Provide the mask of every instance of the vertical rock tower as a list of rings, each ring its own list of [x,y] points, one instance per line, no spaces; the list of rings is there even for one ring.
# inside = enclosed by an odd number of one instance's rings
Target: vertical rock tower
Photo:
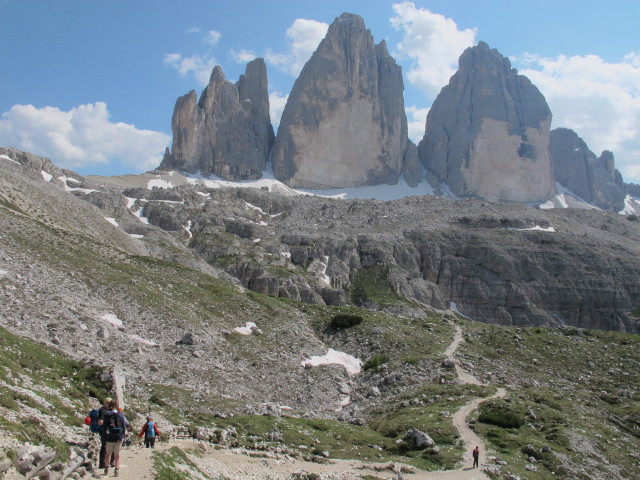
[[[173,168],[192,173],[213,174],[229,180],[251,179],[260,178],[268,160],[269,151],[274,141],[274,134],[269,115],[269,105],[266,66],[263,59],[257,58],[248,64],[244,73],[236,84],[227,81],[221,68],[217,65],[213,70],[209,82],[198,102],[195,90],[177,99],[172,119],[173,142],[170,155],[166,153],[160,167],[166,169]]]
[[[407,125],[403,96],[404,89],[401,68],[389,54],[384,41],[376,45],[362,18],[353,14],[344,13],[331,24],[326,36],[305,66],[295,83],[284,110],[271,157],[276,178],[296,188],[339,188],[390,183],[396,183],[403,168],[403,159],[407,144]]]
[[[477,45],[464,51],[459,60],[459,68],[437,97],[427,116],[425,135],[419,145],[420,158],[427,169],[441,182],[447,184],[451,191],[458,196],[475,196],[488,199],[530,203],[545,201],[556,192],[548,149],[552,115],[544,97],[529,80],[512,69],[509,60],[483,42]]]
[[[619,171],[615,169],[613,153],[604,150],[600,157],[596,157],[583,140],[573,130],[565,128],[558,128],[551,132],[549,151],[552,161],[555,180],[584,200],[601,208],[618,212],[624,209],[626,190],[622,177]]]

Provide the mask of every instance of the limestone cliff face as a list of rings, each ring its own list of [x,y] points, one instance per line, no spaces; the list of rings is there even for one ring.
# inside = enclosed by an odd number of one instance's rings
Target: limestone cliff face
[[[548,150],[552,114],[544,97],[529,80],[512,69],[509,60],[482,41],[477,46],[467,49],[460,57],[458,71],[441,91],[428,114],[425,135],[419,145],[420,158],[428,170],[441,182],[447,184],[453,193],[460,196],[475,196],[493,200],[502,200],[528,203],[546,200],[556,192]]]
[[[554,179],[572,192],[588,202],[607,210],[620,211],[624,208],[626,189],[620,173],[614,166],[614,158],[612,152],[604,151],[599,158],[591,151],[583,140],[572,130],[564,128],[558,128],[551,132],[549,149],[553,165]]]
[[[292,187],[313,188],[349,187],[389,183],[396,183],[403,166],[403,159],[407,144],[407,124],[404,106],[401,68],[389,54],[384,41],[376,45],[361,16],[345,13],[334,21],[320,45],[303,69],[295,83],[284,110],[272,154],[273,169],[276,177]]]
[[[170,156],[166,153],[160,168],[173,168],[192,173],[213,174],[229,180],[251,179],[260,178],[266,166],[269,150],[275,138],[269,117],[266,65],[262,59],[255,59],[247,65],[245,73],[236,85],[227,81],[221,68],[217,65],[213,70],[209,83],[198,101],[195,90],[177,99],[172,119],[173,142]]]

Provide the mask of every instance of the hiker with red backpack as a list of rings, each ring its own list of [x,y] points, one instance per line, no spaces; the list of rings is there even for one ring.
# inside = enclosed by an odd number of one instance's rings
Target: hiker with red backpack
[[[120,457],[120,449],[124,440],[127,435],[127,431],[129,424],[123,412],[119,411],[117,401],[111,400],[108,404],[103,423],[103,430],[106,443],[104,463],[104,474],[107,476],[111,458],[113,455],[115,468],[114,476],[119,476]]]
[[[153,420],[151,415],[147,415],[146,420],[147,420],[138,436],[140,439],[144,434],[145,447],[153,449],[155,444],[155,439],[160,436],[160,432],[157,427]]]

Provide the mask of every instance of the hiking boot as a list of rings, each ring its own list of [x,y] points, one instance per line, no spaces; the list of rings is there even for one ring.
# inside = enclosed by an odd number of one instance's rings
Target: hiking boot
[[[119,468],[115,468],[114,475],[114,477],[118,477],[119,475]]]
[[[110,468],[106,467],[104,469],[104,475],[107,476],[108,474],[109,469]]]

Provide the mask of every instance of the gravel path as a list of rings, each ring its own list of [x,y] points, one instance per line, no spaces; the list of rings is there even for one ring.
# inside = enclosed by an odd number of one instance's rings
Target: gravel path
[[[318,473],[323,480],[356,480],[367,474],[383,479],[395,479],[403,466],[399,464],[374,464],[351,460],[334,460],[329,464],[324,465],[287,458],[264,458],[248,456],[246,450],[216,449],[211,445],[187,440],[156,444],[156,448],[159,452],[176,445],[185,449],[200,449],[202,456],[191,456],[192,460],[203,471],[215,478],[223,478],[231,480],[290,480],[295,472]],[[500,388],[492,397],[477,398],[466,404],[453,415],[453,424],[457,428],[466,447],[461,468],[456,470],[437,472],[414,471],[414,473],[402,472],[402,478],[406,480],[490,480],[480,469],[472,469],[471,449],[476,445],[480,447],[481,459],[486,456],[486,445],[467,425],[466,419],[482,402],[491,398],[502,397],[507,394],[505,388]],[[121,468],[119,478],[125,480],[150,480],[154,478],[152,455],[153,450],[136,445],[121,452]],[[455,362],[456,372],[462,383],[481,385],[478,379],[461,368],[459,361],[454,355],[460,343],[464,341],[461,328],[456,324],[454,340],[444,353]],[[113,476],[113,468],[109,473],[109,477]]]

